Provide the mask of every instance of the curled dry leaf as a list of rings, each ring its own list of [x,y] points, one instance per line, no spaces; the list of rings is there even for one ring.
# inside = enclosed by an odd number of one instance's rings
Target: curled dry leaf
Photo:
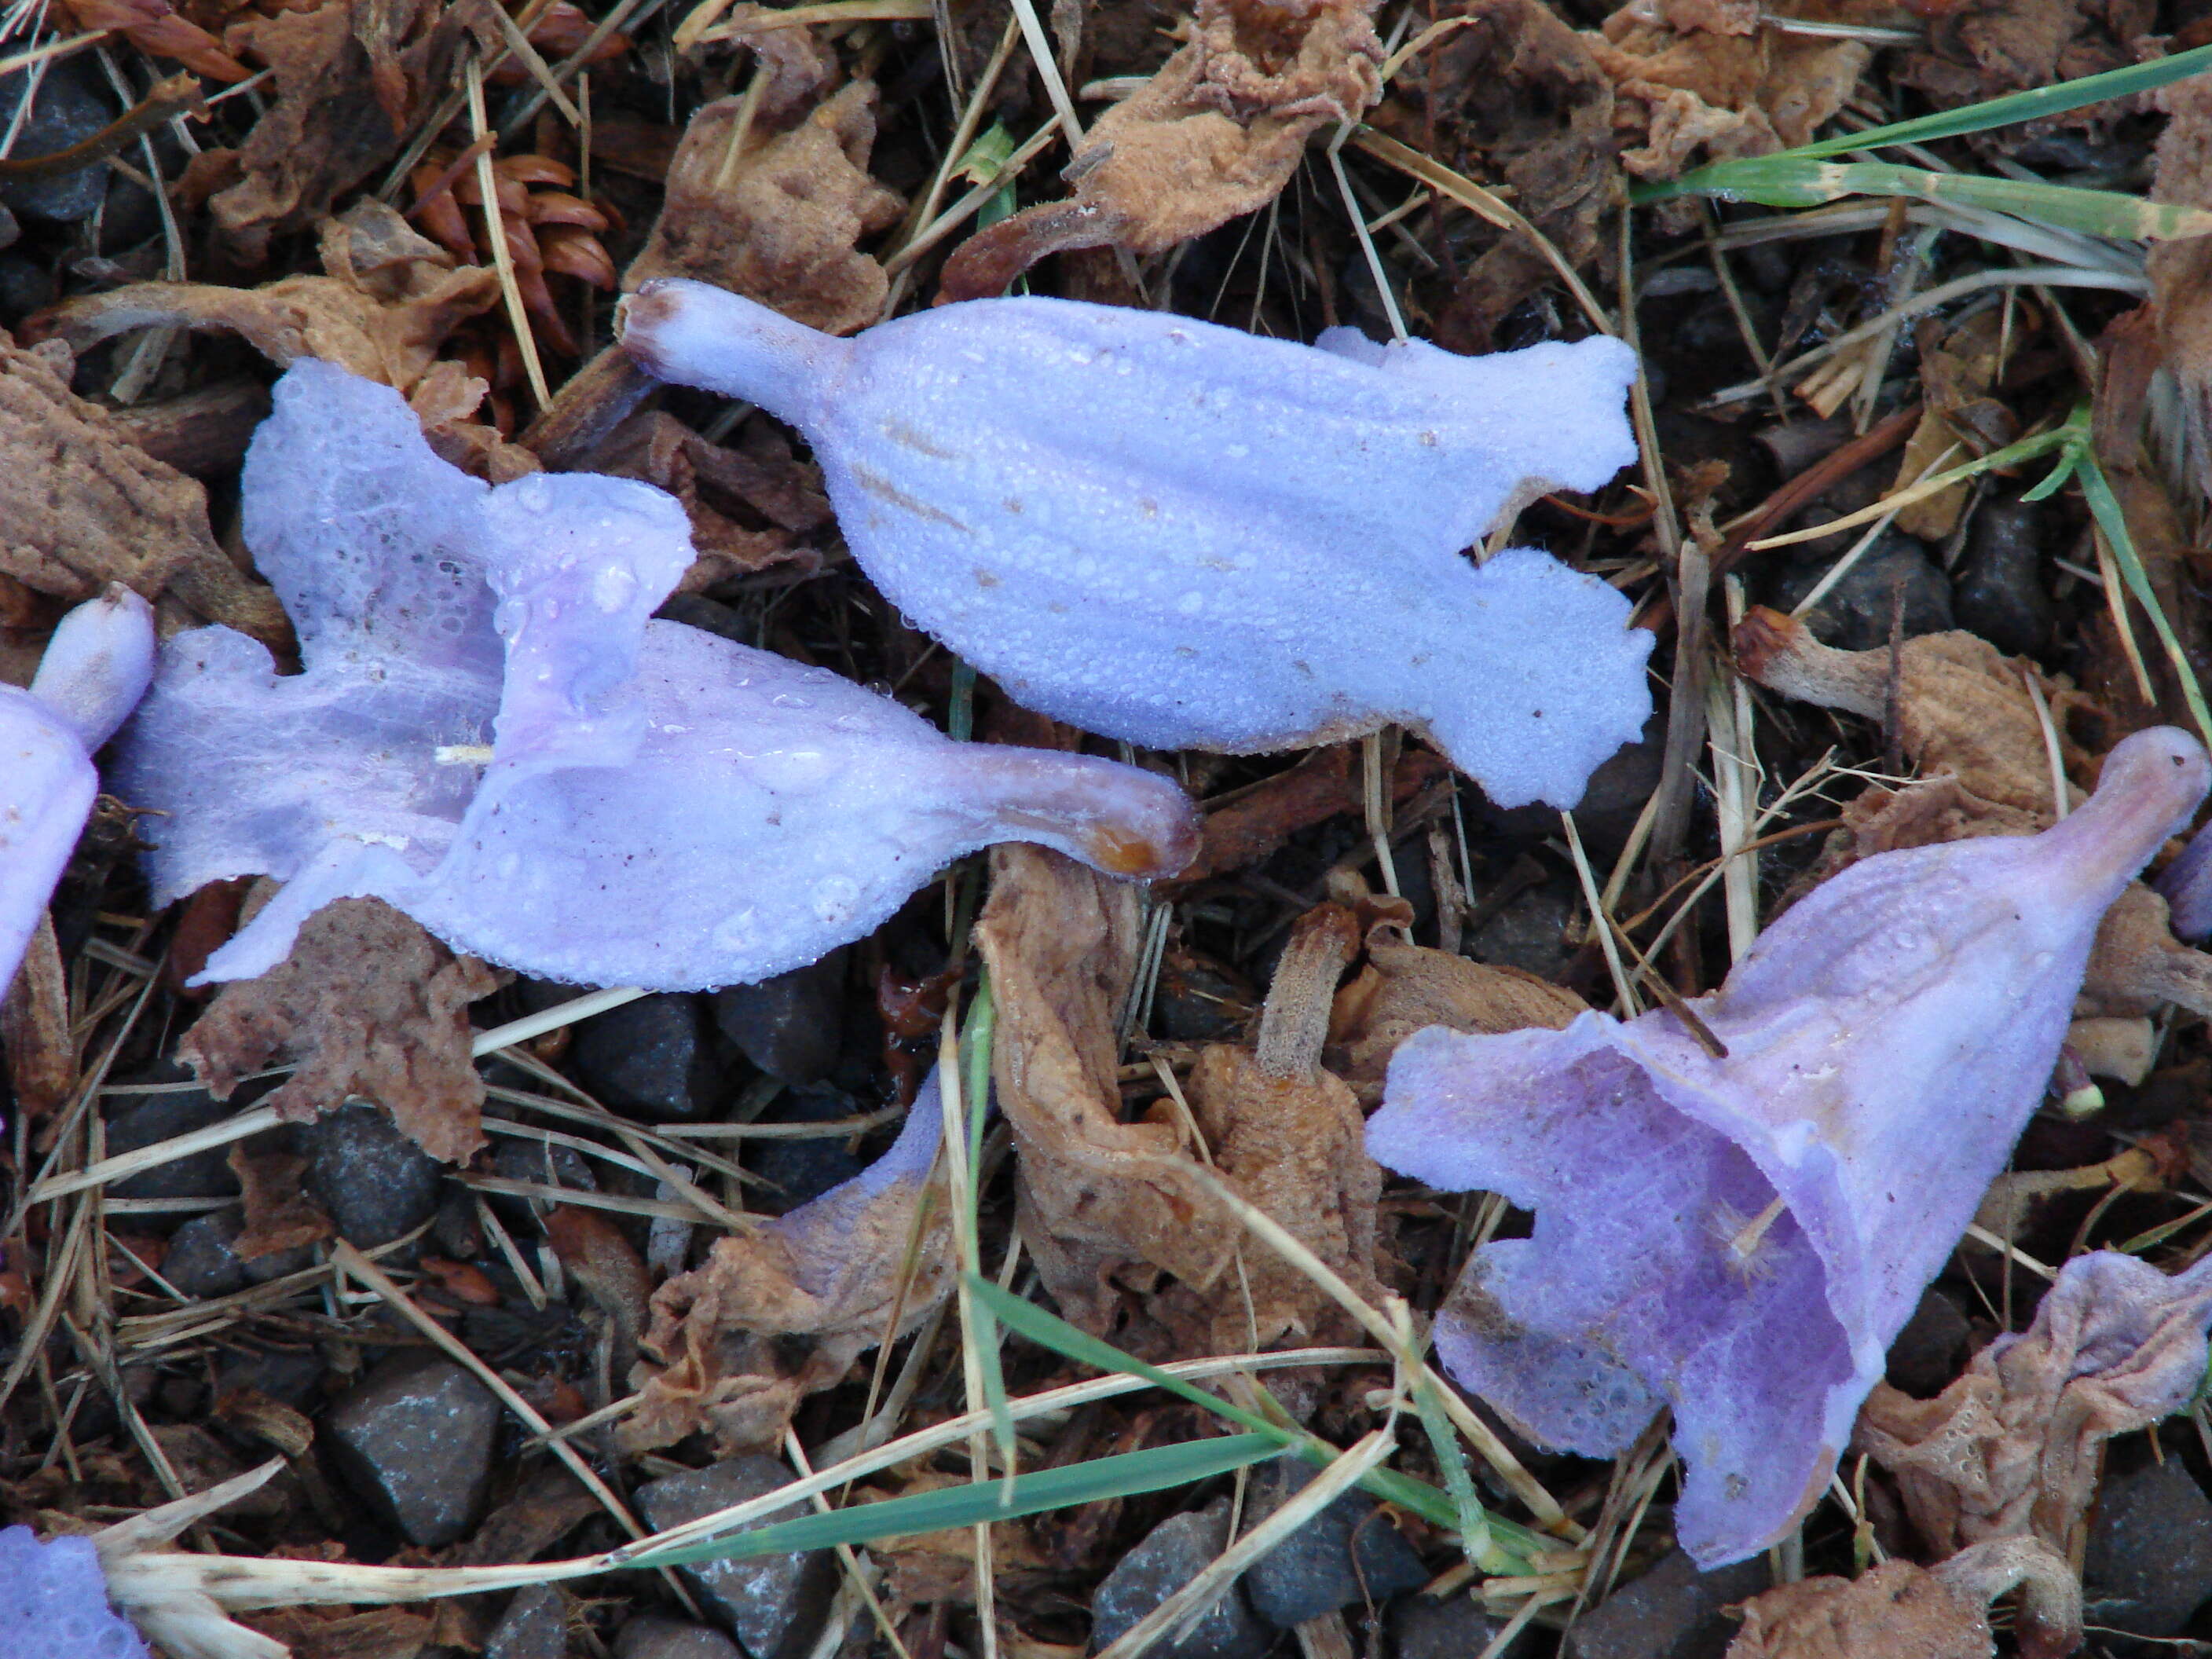
[[[447,7],[436,0],[324,0],[309,9],[248,16],[226,31],[226,49],[264,64],[273,73],[273,107],[258,121],[239,151],[206,151],[187,169],[186,189],[212,190],[208,204],[217,233],[248,265],[262,263],[272,237],[304,228],[327,216],[333,202],[390,160],[424,112],[424,104],[454,82],[465,7]]]
[[[217,544],[209,526],[205,491],[200,484],[138,449],[112,416],[70,391],[68,352],[58,347],[20,349],[0,331],[0,575],[73,605],[88,600],[114,581],[149,599],[167,589],[197,612],[280,648],[289,644],[291,629],[271,590],[244,575]]]
[[[1995,1596],[2023,1586],[2023,1641],[2080,1620],[2079,1588],[2065,1562],[2033,1540],[2008,1540],[1973,1547],[1929,1570],[1901,1559],[1882,1562],[1855,1581],[1821,1576],[1775,1587],[1751,1599],[1741,1608],[1743,1628],[1727,1650],[1727,1659],[1990,1659],[1995,1650],[1985,1607]]]
[[[2160,362],[2179,388],[2183,416],[2193,441],[2188,446],[2200,489],[2212,493],[2212,238],[2191,238],[2153,244],[2146,254],[2146,269],[2151,283],[2149,306],[2156,330]],[[2154,171],[2148,197],[2158,203],[2212,208],[2212,84],[2193,76],[2160,90],[2151,97],[2169,118],[2156,143]]]
[[[336,1230],[330,1218],[304,1190],[301,1182],[308,1161],[302,1156],[280,1152],[250,1154],[243,1142],[233,1145],[225,1160],[239,1181],[245,1226],[230,1248],[241,1261],[252,1261],[334,1237]]]
[[[1379,96],[1382,49],[1364,0],[1198,0],[1194,35],[1138,91],[1099,118],[1062,173],[1077,191],[1071,199],[1028,209],[971,237],[946,261],[941,297],[957,301],[999,295],[1024,269],[1054,252],[1112,245],[1141,254],[1158,253],[1267,204],[1280,191],[1299,164],[1308,138],[1322,126],[1357,118]]]
[[[1598,63],[1614,84],[1614,129],[1636,143],[1620,156],[1624,167],[1642,178],[1668,179],[1705,161],[1762,155],[1802,144],[1841,108],[1872,55],[1867,45],[1853,40],[1811,39],[1755,27],[1745,33],[1732,32],[1744,9],[1702,3],[1667,9],[1667,21],[1656,21],[1644,6],[1624,6],[1609,15],[1601,31],[1585,33]]]
[[[1373,125],[1467,174],[1497,179],[1510,189],[1515,207],[1573,264],[1581,268],[1599,253],[1598,218],[1612,200],[1620,170],[1613,134],[1613,88],[1583,39],[1540,0],[1465,0],[1454,14],[1468,22],[1406,64],[1371,118]],[[1491,330],[1516,304],[1553,276],[1552,266],[1525,237],[1501,232],[1460,276],[1435,331],[1439,343],[1462,352],[1492,349]]]
[[[1340,813],[1360,811],[1364,797],[1358,744],[1340,744],[1312,750],[1292,768],[1238,791],[1206,811],[1198,854],[1174,879],[1182,885],[1243,869],[1269,856],[1298,833]],[[1409,748],[1402,751],[1390,778],[1394,802],[1401,805],[1451,771],[1448,763],[1430,750]]]
[[[795,561],[819,562],[799,537],[827,527],[833,520],[817,467],[793,457],[781,437],[756,422],[750,429],[766,441],[758,452],[715,444],[662,410],[646,410],[629,418],[590,454],[590,470],[646,482],[672,495],[684,507],[698,556],[678,585],[678,592],[699,592],[727,579]]]
[[[1275,1220],[1370,1304],[1382,1295],[1376,1267],[1381,1171],[1364,1149],[1364,1120],[1352,1091],[1319,1064],[1332,997],[1341,972],[1360,949],[1360,917],[1347,906],[1325,902],[1300,918],[1280,959],[1263,1009],[1258,1050],[1219,1044],[1202,1049],[1187,1085],[1187,1097],[1216,1168],[1247,1200]],[[1351,1334],[1351,1317],[1301,1270],[1256,1240],[1242,1249],[1243,1272],[1221,1277],[1205,1300],[1209,1352],[1263,1348],[1282,1340],[1327,1340]]]
[[[41,916],[10,983],[0,988],[0,1050],[6,1057],[6,1075],[18,1115],[34,1121],[68,1099],[80,1079],[78,1052],[70,1028],[67,980],[50,916]]]
[[[763,135],[757,115],[748,147],[738,146],[744,99],[731,96],[703,106],[691,118],[666,175],[665,203],[647,245],[623,275],[625,292],[656,277],[688,276],[737,292],[810,327],[846,334],[876,321],[888,295],[888,279],[878,261],[857,250],[858,242],[896,223],[903,204],[866,171],[876,135],[873,84],[854,81],[823,102],[787,132]]]
[[[367,200],[322,225],[320,253],[325,276],[291,276],[257,289],[149,282],[68,301],[38,315],[33,331],[40,337],[60,337],[77,350],[131,329],[161,325],[237,334],[281,367],[304,356],[321,359],[409,393],[430,374],[440,346],[460,323],[500,303],[499,279],[492,269],[455,265],[453,257],[380,203]]]
[[[1370,932],[1364,967],[1336,994],[1329,1025],[1329,1056],[1333,1066],[1367,1107],[1380,1103],[1387,1066],[1400,1044],[1417,1031],[1435,1025],[1465,1033],[1499,1033],[1534,1027],[1562,1030],[1588,1006],[1575,994],[1516,968],[1476,963],[1452,953],[1414,945],[1396,928],[1379,927]]]
[[[2002,314],[1985,310],[1947,330],[1939,319],[1925,318],[1917,330],[1923,400],[1923,411],[1901,455],[1893,489],[1903,489],[1964,456],[1978,456],[2011,443],[2018,435],[2016,419],[2006,406],[1990,396],[2011,345]],[[1955,531],[1973,486],[1963,481],[1905,506],[1895,517],[1896,528],[1926,541],[1942,541]]]
[[[1121,1121],[1116,1074],[1117,1027],[1133,981],[1140,931],[1138,890],[1043,848],[1010,843],[992,849],[992,893],[975,930],[998,1000],[993,1061],[998,1102],[1012,1130],[1018,1155],[1016,1219],[1045,1285],[1070,1321],[1097,1332],[1110,1326],[1118,1297],[1114,1279],[1127,1269],[1165,1271],[1200,1292],[1212,1285],[1235,1242],[1231,1224],[1195,1179],[1196,1166],[1181,1126],[1159,1115],[1133,1124]]]
[[[642,1401],[617,1431],[623,1446],[634,1450],[668,1445],[701,1429],[711,1430],[722,1453],[776,1444],[805,1395],[839,1383],[860,1353],[912,1329],[952,1287],[951,1231],[936,1156],[942,1133],[943,1100],[934,1074],[919,1093],[893,1147],[860,1175],[748,1234],[718,1239],[703,1266],[671,1279],[653,1293],[646,1350],[660,1365],[641,1364],[633,1378]],[[804,1358],[792,1365],[788,1338],[811,1338]]]
[[[1894,1475],[1909,1516],[1930,1548],[1947,1554],[1986,1540],[2033,1536],[2069,1561],[2081,1559],[2087,1506],[2095,1492],[2106,1438],[2148,1426],[2187,1405],[2206,1371],[2208,1323],[2212,1323],[2212,1260],[2171,1278],[2136,1258],[2100,1250],[2067,1262],[2025,1334],[1999,1336],[1937,1397],[1922,1401],[1878,1382],[1862,1409],[1853,1443]]]
[[[297,1064],[295,1074],[267,1098],[286,1121],[307,1121],[357,1096],[383,1107],[400,1129],[433,1157],[459,1164],[484,1144],[479,1120],[484,1087],[473,1066],[467,1006],[498,987],[498,977],[476,958],[452,954],[415,921],[377,899],[343,899],[324,908],[302,927],[293,954],[259,978],[227,985],[182,1042],[179,1052],[217,1099],[227,1099],[243,1076],[275,1060]],[[264,899],[276,884],[265,882],[257,896]]]
[[[599,1212],[561,1204],[551,1210],[544,1221],[547,1237],[558,1259],[606,1319],[613,1376],[626,1377],[635,1362],[649,1311],[648,1304],[653,1287],[644,1262],[615,1220]]]
[[[151,56],[173,59],[198,75],[228,84],[246,80],[250,73],[212,34],[179,15],[169,0],[58,0],[53,10],[74,27],[70,33],[115,30]]]

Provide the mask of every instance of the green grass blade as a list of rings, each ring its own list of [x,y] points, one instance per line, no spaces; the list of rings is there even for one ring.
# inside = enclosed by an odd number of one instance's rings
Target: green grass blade
[[[2172,666],[2184,698],[2205,743],[2212,747],[2212,713],[2208,708],[2193,666],[2155,594],[2126,524],[2124,514],[2085,435],[2079,442],[2078,475],[2090,510],[2111,548],[2124,584],[2145,611]],[[2076,417],[2086,427],[2086,415]]]
[[[971,1207],[966,1220],[966,1238],[971,1246],[980,1237],[980,1175],[988,1104],[996,1006],[988,968],[980,970],[978,987],[962,1033],[962,1106],[966,1117],[967,1167],[969,1172]],[[1014,1470],[1017,1449],[1015,1425],[1003,1376],[997,1329],[992,1312],[969,1297],[964,1307],[975,1348],[985,1402],[992,1415],[994,1437],[1006,1470]],[[980,1259],[963,1261],[963,1269],[980,1280]]]
[[[1292,1451],[1319,1467],[1338,1455],[1338,1449],[1298,1430],[1285,1427],[1162,1370],[1076,1328],[1051,1313],[981,1279],[969,1285],[971,1295],[1011,1329],[1064,1357],[1101,1370],[1137,1376],[1258,1434],[1272,1437],[1279,1449]],[[1361,1478],[1360,1485],[1371,1494],[1399,1506],[1443,1528],[1456,1532],[1462,1526],[1462,1510],[1450,1497],[1430,1483],[1393,1469],[1378,1468]],[[1485,1517],[1491,1545],[1481,1565],[1490,1571],[1522,1572],[1533,1554],[1560,1547],[1558,1543],[1518,1524],[1493,1516]]]
[[[2035,180],[1938,172],[1881,162],[1833,162],[1793,152],[1719,162],[1694,171],[1664,188],[1667,194],[1700,194],[1781,208],[1809,207],[1851,197],[1900,197],[1996,211],[2044,226],[2117,240],[2165,240],[2212,233],[2212,212],[2191,207],[2155,203],[2126,193],[2065,187]]]
[[[872,1504],[857,1504],[744,1532],[727,1538],[640,1554],[624,1565],[656,1568],[848,1545],[866,1545],[886,1539],[959,1528],[1195,1483],[1276,1455],[1282,1449],[1273,1436],[1244,1434],[1111,1455],[1064,1468],[1019,1474],[1011,1481],[969,1484]]]

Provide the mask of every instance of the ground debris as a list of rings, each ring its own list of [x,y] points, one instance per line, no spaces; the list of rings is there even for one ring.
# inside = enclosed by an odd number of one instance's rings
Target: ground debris
[[[376,1103],[423,1151],[448,1162],[463,1162],[484,1143],[479,1121],[484,1088],[471,1060],[467,1006],[497,988],[498,976],[473,957],[456,957],[411,920],[375,899],[347,899],[328,905],[304,926],[291,957],[260,978],[225,986],[179,1049],[218,1099],[228,1098],[245,1075],[274,1060],[296,1064],[296,1073],[268,1097],[268,1103],[287,1121],[307,1121],[356,1097]]]
[[[1741,1609],[1743,1630],[1728,1649],[1727,1659],[1986,1659],[1996,1651],[1985,1605],[1995,1596],[2025,1583],[2027,1600],[2039,1609],[2072,1610],[2073,1622],[2079,1623],[2079,1589],[2065,1563],[2034,1540],[2010,1540],[1975,1546],[1929,1570],[1901,1559],[1881,1562],[1855,1580],[1820,1576],[1775,1587],[1749,1600]],[[2032,1638],[2022,1651],[2037,1652]]]

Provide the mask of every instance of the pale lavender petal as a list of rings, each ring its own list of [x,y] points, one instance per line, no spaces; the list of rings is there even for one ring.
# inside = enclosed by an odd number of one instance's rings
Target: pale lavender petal
[[[2153,885],[2168,901],[2170,928],[2178,939],[2196,942],[2212,936],[2212,825],[2206,826],[2191,839],[2181,854],[2159,876]]]
[[[888,1189],[902,1183],[919,1188],[934,1167],[942,1138],[943,1107],[938,1070],[933,1067],[914,1102],[892,1146],[859,1174],[764,1225],[766,1230],[781,1235],[787,1244],[793,1280],[825,1304],[839,1302],[838,1287],[849,1278],[881,1272],[882,1264],[874,1253],[881,1242],[873,1231],[863,1231],[860,1224]],[[855,1240],[866,1246],[866,1254],[855,1255]]]
[[[98,791],[98,777],[76,727],[67,718],[25,690],[0,684],[0,994],[11,981],[73,851]]]
[[[673,500],[642,484],[587,475],[533,477],[489,491],[432,454],[397,393],[308,362],[287,373],[248,463],[248,537],[303,623],[304,673],[282,677],[260,646],[220,628],[176,639],[125,743],[118,784],[133,804],[160,809],[149,866],[164,902],[218,877],[271,872],[290,885],[208,964],[203,980],[251,976],[283,959],[306,917],[337,896],[379,896],[459,949],[551,979],[676,990],[743,982],[799,966],[875,927],[946,862],[995,840],[1038,840],[1116,873],[1152,876],[1178,869],[1195,848],[1196,814],[1177,786],[1136,769],[1086,757],[953,744],[908,710],[837,677],[650,616],[693,560],[686,517]]]
[[[92,1538],[63,1535],[40,1542],[27,1526],[0,1528],[0,1659],[147,1659],[148,1650],[133,1626],[110,1607],[106,1581]]]
[[[1504,512],[1542,488],[1595,489],[1636,454],[1622,404],[1636,361],[1623,343],[1604,337],[1483,358],[1458,357],[1419,342],[1384,348],[1335,332],[1317,349],[1163,313],[1038,298],[975,301],[902,317],[842,342],[811,333],[749,300],[692,282],[648,283],[629,304],[625,344],[653,373],[761,402],[806,432],[855,557],[896,605],[1030,706],[1097,732],[1155,747],[1254,752],[1343,738],[1396,721],[1425,731],[1501,804],[1574,803],[1595,764],[1639,732],[1650,705],[1643,666],[1650,645],[1621,594],[1533,550],[1508,550],[1478,568],[1459,556]]]
[[[1949,1253],[2044,1091],[2100,919],[2126,882],[2203,796],[2212,765],[2186,734],[2161,727],[2131,737],[2109,757],[2097,795],[2052,830],[2027,839],[1984,838],[1875,856],[1823,884],[1762,935],[1720,991],[1692,1005],[1728,1054],[1717,1059],[1669,1012],[1623,1024],[1592,1012],[1565,1030],[1473,1037],[1431,1029],[1401,1048],[1369,1133],[1369,1151],[1386,1166],[1449,1189],[1494,1189],[1537,1212],[1533,1237],[1478,1250],[1438,1323],[1437,1346],[1456,1376],[1495,1401],[1540,1441],[1600,1455],[1620,1451],[1649,1416],[1637,1398],[1673,1405],[1686,1477],[1675,1527],[1685,1548],[1708,1567],[1751,1554],[1784,1533],[1822,1491],[1890,1342]]]
[[[145,599],[120,584],[110,584],[100,597],[76,606],[62,619],[44,649],[29,690],[71,724],[88,754],[96,752],[114,733],[143,696],[153,673],[155,644],[153,610]]]

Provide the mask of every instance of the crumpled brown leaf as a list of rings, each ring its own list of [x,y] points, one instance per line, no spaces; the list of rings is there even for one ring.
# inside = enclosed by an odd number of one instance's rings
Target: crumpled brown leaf
[[[1667,7],[1663,22],[1638,6],[1624,6],[1607,17],[1601,31],[1584,32],[1597,62],[1613,83],[1615,131],[1640,141],[1623,151],[1621,165],[1641,178],[1667,179],[1709,161],[1764,155],[1804,143],[1841,108],[1871,57],[1870,48],[1857,40],[1812,39],[1756,27],[1742,29],[1742,9],[1693,2]]]
[[[1340,813],[1358,811],[1364,799],[1358,744],[1339,744],[1311,750],[1294,766],[1207,805],[1198,854],[1174,881],[1178,888],[1257,864],[1283,846],[1291,836]],[[1393,803],[1403,804],[1449,773],[1449,764],[1431,750],[1409,747],[1402,750],[1390,777]]]
[[[805,1396],[842,1382],[856,1358],[892,1334],[908,1333],[951,1290],[955,1272],[944,1176],[933,1169],[928,1178],[904,1175],[870,1194],[850,1188],[824,1197],[842,1207],[830,1225],[841,1240],[838,1260],[804,1259],[789,1236],[773,1228],[717,1240],[702,1267],[671,1278],[653,1292],[644,1349],[661,1364],[641,1363],[631,1375],[641,1404],[617,1430],[620,1443],[632,1451],[667,1445],[703,1428],[711,1431],[721,1454],[776,1444]],[[811,1339],[795,1363],[790,1352],[794,1336]],[[933,1094],[924,1094],[919,1109],[942,1110]]]
[[[606,1320],[614,1377],[629,1376],[647,1321],[652,1287],[646,1264],[612,1218],[596,1211],[569,1205],[556,1205],[544,1218],[545,1232],[556,1256]]]
[[[294,276],[254,289],[192,283],[146,283],[75,299],[38,314],[26,333],[64,339],[77,350],[128,330],[158,325],[236,333],[281,367],[303,356],[319,358],[410,394],[430,374],[440,347],[459,325],[501,302],[496,271],[476,266],[456,267],[452,255],[410,228],[394,210],[367,200],[322,224],[320,250],[325,276]],[[428,415],[458,419],[449,400]],[[471,380],[477,389],[461,414],[482,399],[482,384]]]
[[[2151,284],[2149,306],[2156,326],[2159,361],[2177,384],[2200,489],[2212,494],[2212,238],[2191,238],[2151,244],[2145,264]],[[2158,91],[2151,99],[2169,115],[2156,142],[2151,201],[2212,209],[2212,85],[2193,76]]]
[[[376,899],[357,898],[327,905],[306,924],[289,958],[258,979],[227,985],[182,1041],[179,1052],[216,1099],[227,1099],[242,1077],[276,1060],[297,1064],[296,1073],[266,1099],[285,1121],[307,1121],[357,1096],[381,1106],[402,1131],[433,1157],[459,1164],[484,1145],[479,1117],[485,1089],[471,1060],[468,1005],[498,988],[500,977],[474,957],[455,956],[412,920]]]
[[[0,988],[0,1052],[4,1052],[7,1077],[18,1115],[35,1121],[63,1103],[76,1090],[80,1076],[78,1049],[70,1030],[67,981],[50,915],[40,918],[10,983]]]
[[[2001,1336],[1973,1358],[1964,1373],[1933,1400],[1918,1401],[1878,1382],[1861,1413],[1852,1443],[1892,1474],[1915,1528],[1933,1550],[1946,1555],[1987,1540],[2033,1536],[2066,1561],[2081,1559],[2087,1507],[2095,1492],[2106,1438],[2148,1426],[2186,1405],[2206,1371],[2206,1324],[2212,1320],[2212,1265],[2170,1277],[2136,1258],[2100,1251],[2069,1261],[2045,1296],[2029,1330],[2018,1336]]]
[[[1895,488],[1901,490],[1941,466],[2003,447],[2017,438],[2017,422],[2005,405],[1989,396],[2010,343],[2003,315],[1985,310],[1948,329],[1938,319],[1924,319],[1917,331],[1924,406],[1920,419],[1901,454]],[[1954,532],[1972,486],[1963,481],[1907,505],[1896,515],[1896,528],[1923,540],[1941,541]],[[1965,453],[1944,457],[1960,445]]]
[[[252,1261],[328,1239],[336,1235],[334,1223],[301,1186],[308,1159],[302,1156],[282,1152],[249,1153],[242,1142],[231,1147],[225,1161],[239,1180],[245,1225],[230,1247],[240,1260]]]
[[[1370,124],[1465,174],[1498,181],[1510,188],[1515,207],[1575,266],[1583,266],[1601,252],[1597,221],[1613,198],[1619,173],[1612,82],[1597,64],[1588,42],[1540,0],[1466,0],[1455,10],[1438,9],[1439,18],[1464,17],[1469,21],[1407,63]],[[1525,236],[1501,232],[1461,274],[1435,330],[1438,341],[1455,351],[1492,349],[1491,330],[1520,301],[1554,276],[1551,265]]]
[[[693,115],[666,175],[665,204],[645,247],[623,274],[626,293],[648,280],[673,276],[693,278],[742,294],[802,324],[838,335],[875,323],[889,294],[888,278],[878,260],[857,250],[858,242],[896,223],[904,204],[866,171],[876,135],[873,83],[856,80],[822,102],[789,131],[765,135],[757,114],[747,150],[729,160],[744,100],[734,95],[705,105]]]
[[[1937,109],[1947,109],[2049,83],[2095,74],[2138,61],[2156,22],[2148,0],[1964,0],[1928,9],[1928,47],[1898,53],[1889,72],[1894,84],[1924,92]],[[2015,145],[2049,136],[2058,129],[2107,130],[2127,108],[2127,100],[2116,100],[2032,121],[2000,137],[1978,138],[1975,147]]]
[[[1073,198],[1030,208],[972,236],[947,260],[941,278],[942,300],[995,296],[1030,264],[1054,252],[1113,245],[1139,254],[1158,253],[1268,204],[1290,180],[1310,136],[1321,127],[1358,116],[1379,96],[1382,49],[1364,0],[1198,0],[1194,34],[1138,91],[1108,111],[1091,128],[1061,175],[1076,187]]]
[[[662,410],[646,410],[626,420],[590,455],[590,470],[648,483],[676,497],[687,512],[697,557],[678,585],[678,592],[696,592],[730,578],[798,561],[805,567],[818,566],[819,554],[798,538],[829,526],[833,520],[815,466],[793,457],[781,438],[755,422],[764,453],[715,444]],[[744,520],[764,520],[765,527],[750,527]]]
[[[1463,1033],[1498,1034],[1533,1027],[1563,1029],[1588,1007],[1576,994],[1516,968],[1476,963],[1452,953],[1414,945],[1395,927],[1376,927],[1368,935],[1365,963],[1336,994],[1329,1025],[1328,1060],[1366,1108],[1380,1103],[1388,1063],[1398,1046],[1419,1030],[1438,1025]]]
[[[273,107],[257,123],[240,149],[206,151],[188,169],[186,188],[213,189],[207,204],[217,233],[245,264],[260,264],[274,236],[307,228],[328,214],[334,201],[392,159],[432,99],[456,82],[456,55],[465,38],[461,9],[434,0],[323,0],[311,9],[247,16],[225,31],[225,49],[266,64],[274,73]]]
[[[2066,1564],[2034,1540],[2010,1539],[1975,1546],[1928,1570],[1900,1559],[1880,1563],[1855,1581],[1824,1576],[1776,1586],[1742,1605],[1743,1627],[1726,1651],[1729,1659],[1989,1659],[1996,1650],[1985,1608],[1990,1601],[2020,1584],[2028,1586],[2024,1602],[2036,1611],[2032,1630],[2045,1633],[2069,1623],[2080,1628],[2080,1589]]]
[[[276,649],[290,647],[291,629],[272,591],[241,573],[217,544],[209,526],[205,491],[200,483],[148,455],[133,443],[112,416],[70,391],[67,350],[57,345],[21,349],[0,331],[0,574],[71,605],[87,600],[116,580],[151,600],[167,588],[200,615],[244,631]]]
[[[990,972],[998,1008],[993,1053],[996,1093],[1018,1149],[1017,1221],[1046,1287],[1069,1320],[1096,1333],[1109,1328],[1118,1301],[1117,1275],[1165,1271],[1200,1292],[1210,1288],[1231,1257],[1233,1226],[1199,1182],[1186,1134],[1170,1111],[1132,1124],[1121,1120],[1115,1052],[1118,1023],[1133,977],[1139,931],[1138,890],[1042,848],[1008,842],[991,850],[992,890],[974,934]]]

